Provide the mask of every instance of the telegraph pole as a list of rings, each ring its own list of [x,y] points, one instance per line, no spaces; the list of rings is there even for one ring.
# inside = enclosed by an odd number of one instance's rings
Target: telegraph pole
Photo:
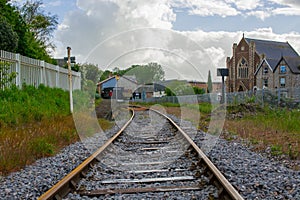
[[[70,104],[70,112],[73,113],[73,103],[72,88],[72,79],[71,64],[70,55],[71,47],[67,47],[68,63],[68,72],[69,84],[69,88]]]

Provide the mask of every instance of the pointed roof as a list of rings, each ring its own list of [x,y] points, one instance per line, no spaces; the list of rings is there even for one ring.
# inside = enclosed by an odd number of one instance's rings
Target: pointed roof
[[[137,84],[137,82],[135,76],[134,77],[132,76],[127,76],[123,75],[125,76],[120,76],[119,78],[125,79],[135,84]],[[115,75],[113,76],[108,78],[102,81],[97,83],[97,86],[101,85],[106,82],[112,79],[116,79],[117,76]]]
[[[280,63],[283,58],[292,72],[293,73],[300,74],[300,56],[296,57],[293,57],[283,56],[278,63],[277,66],[279,66],[279,62]]]
[[[283,56],[296,57],[300,56],[298,54],[288,42],[281,42],[265,40],[254,39],[248,38],[244,38],[247,43],[249,44],[252,42],[254,42],[256,51],[258,54],[265,54],[266,58],[273,59],[277,59],[277,60]]]
[[[256,76],[257,74],[262,66],[263,66],[263,63],[267,63],[267,64],[272,72],[274,72],[275,69],[278,63],[278,59],[265,59],[267,58],[263,59],[259,65],[254,73]]]

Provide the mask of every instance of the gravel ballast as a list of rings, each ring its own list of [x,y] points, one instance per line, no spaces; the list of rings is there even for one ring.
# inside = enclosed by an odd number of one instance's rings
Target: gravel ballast
[[[238,190],[245,199],[300,199],[300,171],[294,171],[285,167],[279,162],[268,159],[252,151],[248,148],[237,142],[230,142],[222,139],[218,139],[217,143],[207,155],[212,161],[228,179]],[[55,156],[38,160],[32,165],[28,166],[22,170],[11,174],[5,177],[0,177],[0,199],[36,199],[73,169],[81,162],[90,155],[90,152],[87,150],[82,142],[78,142],[63,149],[60,153]],[[116,198],[154,199],[190,199],[191,196],[180,192],[174,192],[172,193],[164,193],[128,195],[117,195]],[[206,137],[204,133],[199,132],[194,139],[199,146],[204,145]],[[105,134],[111,135],[119,128],[115,127]],[[101,198],[116,199],[112,196],[105,196]],[[77,199],[76,195],[70,195],[70,199]]]

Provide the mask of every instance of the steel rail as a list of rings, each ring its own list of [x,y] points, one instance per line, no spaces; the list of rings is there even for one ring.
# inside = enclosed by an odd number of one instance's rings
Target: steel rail
[[[130,109],[131,113],[132,111],[132,116],[122,128],[102,146],[97,150],[89,157],[77,167],[73,170],[66,176],[46,192],[37,199],[41,200],[56,199],[56,200],[61,199],[69,193],[73,189],[71,188],[76,189],[76,181],[77,183],[81,175],[82,176],[83,176],[83,172],[94,162],[96,161],[97,156],[101,154],[109,145],[111,145],[114,140],[124,131],[126,127],[130,124],[134,117],[134,110]]]
[[[130,123],[133,119],[134,115],[134,110],[150,110],[155,112],[161,115],[167,119],[184,137],[190,144],[198,154],[202,162],[207,166],[206,168],[211,172],[210,177],[210,182],[214,184],[218,187],[219,191],[219,195],[225,199],[230,199],[243,200],[243,198],[217,168],[209,159],[204,153],[193,141],[172,119],[158,111],[153,109],[143,108],[145,107],[132,106],[130,110],[132,111],[132,116],[128,122],[121,128],[119,132],[110,139],[101,147],[87,159],[69,174],[50,189],[39,198],[40,200],[47,199],[61,199],[65,196],[71,191],[76,189],[76,184],[79,180],[79,179],[92,163],[96,161],[96,157],[104,151],[124,130]],[[132,193],[137,192],[148,192],[151,190],[143,191],[139,189],[131,191]],[[116,192],[119,193],[128,193],[128,191],[117,191],[109,191],[112,193]],[[172,190],[172,188],[159,188],[155,190]],[[98,196],[102,191],[95,191],[95,194],[99,193]],[[154,187],[151,191],[155,191]]]
[[[177,128],[186,139],[193,147],[197,152],[198,154],[208,167],[215,177],[221,184],[223,188],[227,191],[227,193],[232,199],[237,200],[242,200],[244,199],[238,192],[231,184],[223,175],[218,169],[210,160],[205,154],[194,142],[175,122],[170,118],[164,114],[156,110],[152,109],[149,109],[163,116],[170,121],[175,128]]]

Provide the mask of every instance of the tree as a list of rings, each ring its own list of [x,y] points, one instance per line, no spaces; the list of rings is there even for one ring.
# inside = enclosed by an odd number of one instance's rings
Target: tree
[[[128,69],[126,71],[126,75],[135,75],[137,80],[138,84],[143,84],[156,82],[164,80],[165,73],[160,65],[156,63],[149,63],[146,65],[133,65]]]
[[[169,82],[166,86],[166,87],[165,91],[167,96],[179,96],[190,95],[194,95],[195,93],[193,87],[187,82],[185,81],[176,80]]]
[[[53,59],[51,59],[47,51],[47,49],[44,43],[35,39],[35,33],[31,32],[30,27],[25,21],[21,15],[19,10],[9,2],[8,4],[6,0],[0,0],[0,17],[6,20],[6,21],[11,27],[13,32],[17,34],[18,38],[18,42],[17,47],[14,52],[19,53],[22,55],[27,56],[32,58],[44,60],[49,63],[53,63]],[[1,34],[0,38],[3,35]]]
[[[212,87],[211,73],[209,69],[208,76],[207,89],[207,93],[211,93],[213,88]]]
[[[27,25],[28,25],[29,29],[33,34],[34,39],[44,47],[54,49],[55,47],[53,43],[51,41],[52,34],[56,28],[58,23],[57,19],[59,18],[55,15],[51,15],[50,13],[45,14],[43,10],[42,9],[43,5],[42,1],[38,0],[37,1],[27,0],[25,4],[20,8],[20,12],[23,19]]]
[[[109,78],[110,74],[112,74],[112,72],[108,70],[105,70],[105,71],[101,73],[100,80],[101,81],[105,80],[105,79]]]
[[[6,19],[0,16],[0,49],[3,50],[13,52],[17,49],[18,43],[18,36],[14,30],[13,30],[12,26],[8,23]]]
[[[204,94],[205,93],[205,89],[194,86],[193,85],[193,90],[195,94]]]
[[[89,64],[87,63],[80,66],[80,72],[81,72],[83,76],[82,78],[85,80],[89,80],[93,82],[95,85],[100,79],[101,70],[99,70],[98,66],[94,64]]]

